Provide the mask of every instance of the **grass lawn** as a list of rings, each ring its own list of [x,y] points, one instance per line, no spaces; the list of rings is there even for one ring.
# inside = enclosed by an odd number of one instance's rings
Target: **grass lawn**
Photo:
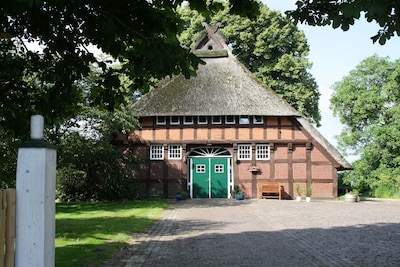
[[[103,202],[61,203],[56,204],[56,267],[87,266],[100,265],[107,259],[118,249],[128,245],[134,233],[144,232],[147,228],[153,224],[155,220],[159,219],[163,210],[168,207],[168,202],[163,200],[155,199],[150,200]]]

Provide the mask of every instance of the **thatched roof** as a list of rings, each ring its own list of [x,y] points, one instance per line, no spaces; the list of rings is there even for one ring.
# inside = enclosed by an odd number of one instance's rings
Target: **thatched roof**
[[[206,64],[200,65],[196,76],[188,79],[181,75],[166,78],[159,83],[157,87],[145,95],[134,105],[140,116],[213,116],[236,115],[256,115],[294,118],[309,132],[312,137],[324,147],[341,166],[337,169],[351,169],[352,167],[334,147],[297,111],[284,100],[269,88],[267,88],[231,54],[223,38],[219,33],[218,26],[212,27],[205,25],[207,32],[203,32],[197,40],[192,52],[202,58]]]
[[[167,116],[230,115],[255,115],[278,116],[301,116],[299,113],[270,89],[263,86],[230,52],[223,37],[218,30],[220,24],[213,26],[203,23],[205,30],[198,37],[193,48],[192,52],[203,59],[206,64],[199,66],[196,77],[186,79],[183,75],[179,75],[164,79],[157,87],[144,96],[134,105],[140,112],[142,116]]]
[[[159,86],[151,91],[146,95],[135,105],[139,110],[143,116],[169,116],[173,115],[180,116],[214,115],[255,115],[278,116],[301,116],[300,114],[271,90],[266,88],[259,82],[228,52],[229,57],[219,58],[205,58],[206,65],[200,66],[197,72],[197,76],[186,80],[182,74],[165,80],[159,84]]]

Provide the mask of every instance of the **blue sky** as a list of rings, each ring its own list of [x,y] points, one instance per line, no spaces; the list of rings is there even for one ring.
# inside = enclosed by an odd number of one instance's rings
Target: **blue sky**
[[[400,37],[397,36],[393,37],[382,46],[377,43],[373,44],[370,37],[376,34],[380,26],[375,23],[368,23],[362,16],[349,30],[345,32],[340,29],[334,29],[330,26],[319,27],[317,26],[309,26],[302,24],[298,25],[299,29],[303,30],[307,38],[310,48],[309,60],[314,64],[310,71],[316,80],[318,84],[321,95],[320,102],[320,109],[322,117],[322,126],[318,129],[333,145],[337,144],[335,137],[341,132],[342,126],[338,118],[334,117],[329,107],[329,101],[332,91],[330,88],[334,83],[339,81],[360,63],[364,59],[375,54],[395,60],[400,58]],[[262,0],[269,8],[283,12],[287,10],[292,10],[296,8],[295,4],[296,0]],[[346,157],[350,162],[356,158],[353,156]]]

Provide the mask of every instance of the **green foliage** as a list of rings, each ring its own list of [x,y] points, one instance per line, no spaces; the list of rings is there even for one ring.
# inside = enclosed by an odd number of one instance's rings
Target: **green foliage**
[[[244,193],[242,189],[241,189],[239,185],[235,185],[233,191],[235,194],[243,194]]]
[[[400,170],[398,169],[385,169],[376,174],[377,178],[373,184],[371,185],[373,196],[380,198],[400,198]]]
[[[314,184],[315,183],[309,183],[308,185],[307,183],[306,190],[306,197],[310,197],[312,196],[312,192]]]
[[[66,128],[60,134],[63,136],[59,139],[58,150],[59,157],[58,161],[57,182],[57,197],[63,201],[90,200],[99,200],[130,199],[137,198],[137,181],[134,174],[138,160],[133,154],[128,151],[118,150],[111,143],[119,131],[125,129],[127,132],[133,128],[126,128],[126,126],[133,126],[135,122],[122,120],[127,116],[131,116],[127,110],[111,112],[97,110],[93,108],[85,108],[85,113],[81,115],[76,123],[80,126],[79,131],[74,124]],[[133,125],[127,125],[128,121]]]
[[[95,99],[95,103],[101,103],[109,110],[124,103],[124,97],[138,90],[147,91],[153,83],[154,78],[162,78],[167,75],[182,73],[187,77],[194,75],[200,60],[181,46],[176,36],[183,30],[183,22],[175,10],[184,1],[138,1],[125,0],[113,1],[71,0],[65,1],[19,0],[4,2],[0,6],[0,126],[10,132],[12,136],[25,139],[30,115],[35,113],[44,114],[46,126],[50,127],[57,126],[79,113],[78,104],[82,102],[82,93],[76,83],[88,76],[92,65],[98,66],[102,71],[95,87],[90,92],[89,99]],[[255,0],[230,0],[232,12],[247,15],[257,13]],[[189,1],[190,5],[206,15],[219,5],[205,6],[202,0]],[[121,74],[129,77],[132,82],[128,91],[121,90]],[[105,58],[97,57],[89,47],[95,47],[111,57]],[[112,59],[121,63],[120,68],[113,68]]]
[[[16,142],[0,128],[0,188],[15,188],[15,183],[17,151],[14,145]]]
[[[373,36],[371,38],[374,42],[378,41],[382,46],[388,40],[396,34],[400,36],[400,15],[399,17],[400,8],[396,0],[383,1],[379,0],[357,1],[341,1],[319,0],[315,1],[305,0],[296,1],[297,9],[295,10],[285,12],[296,21],[295,22],[299,21],[312,25],[316,25],[320,26],[325,25],[332,25],[333,29],[339,27],[346,32],[355,22],[363,14],[368,22],[375,21],[382,28]]]
[[[341,121],[345,126],[339,137],[339,143],[342,149],[360,155],[360,159],[353,164],[354,170],[344,175],[343,181],[362,191],[371,191],[375,195],[377,189],[390,192],[394,196],[398,190],[398,170],[400,166],[400,117],[400,96],[398,88],[400,87],[400,59],[392,62],[387,58],[381,58],[375,55],[364,60],[348,75],[334,85],[334,93],[331,99],[331,105],[335,114],[339,116]],[[391,190],[387,190],[390,186]]]
[[[201,22],[206,21],[211,24],[222,23],[221,31],[225,36],[233,54],[267,87],[272,89],[313,123],[319,125],[321,119],[318,104],[320,95],[315,80],[307,70],[311,68],[311,64],[307,59],[309,48],[304,33],[298,30],[296,26],[277,12],[269,10],[265,5],[259,3],[259,14],[253,19],[229,14],[229,6],[224,1],[224,9],[205,17],[196,11],[190,10],[188,6],[184,6],[179,11],[185,23],[185,29],[179,37],[183,45],[188,48],[192,46],[194,40],[202,29]]]
[[[297,183],[295,187],[295,188],[297,195],[298,196],[302,196],[303,190],[303,189],[300,184]]]
[[[69,203],[56,203],[56,248],[55,263],[57,267],[82,266],[98,266],[102,264],[116,252],[120,249],[129,245],[132,238],[132,234],[145,232],[155,221],[159,219],[162,211],[168,207],[168,202],[161,200],[148,200],[144,201],[89,202]]]

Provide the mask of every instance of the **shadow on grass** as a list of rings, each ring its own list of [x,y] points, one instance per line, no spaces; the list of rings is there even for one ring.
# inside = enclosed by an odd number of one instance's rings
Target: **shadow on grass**
[[[112,255],[118,249],[128,246],[130,240],[135,233],[145,232],[154,222],[158,217],[153,215],[165,208],[169,205],[166,201],[158,200],[150,200],[146,201],[103,202],[61,203],[57,203],[56,207],[57,211],[56,220],[56,267],[71,266],[88,266],[101,263]]]

